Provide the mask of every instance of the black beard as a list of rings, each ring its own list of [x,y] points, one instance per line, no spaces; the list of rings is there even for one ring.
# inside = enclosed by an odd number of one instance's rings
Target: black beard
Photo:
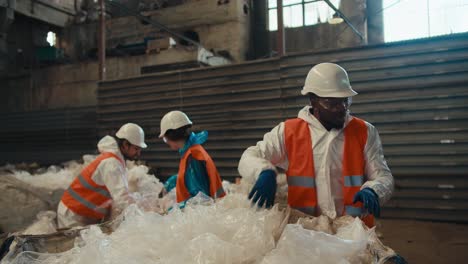
[[[340,120],[337,117],[337,114],[332,113],[318,108],[317,110],[318,112],[319,120],[324,127],[329,131],[333,129],[337,129],[338,130],[343,129],[345,121],[346,115],[346,111],[345,113],[342,117],[342,120]],[[313,115],[313,109],[310,109],[310,111]]]
[[[325,128],[330,131],[332,129],[336,129],[338,130],[343,129],[344,125],[344,122],[341,122],[337,123],[339,122],[326,121],[322,121],[322,126],[323,124]]]

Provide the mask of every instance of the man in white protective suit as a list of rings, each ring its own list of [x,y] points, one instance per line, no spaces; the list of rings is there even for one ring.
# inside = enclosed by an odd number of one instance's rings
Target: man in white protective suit
[[[374,226],[374,216],[379,218],[381,205],[391,198],[394,186],[394,179],[384,158],[382,146],[377,129],[369,123],[349,114],[351,98],[357,94],[351,87],[347,72],[337,64],[329,63],[320,63],[309,71],[301,94],[309,97],[310,104],[299,111],[297,118],[286,120],[264,135],[263,140],[258,142],[256,146],[249,147],[243,154],[239,163],[238,170],[244,181],[254,184],[249,196],[257,205],[271,207],[274,203],[277,181],[277,167],[285,169],[288,185],[288,205],[312,216],[325,215],[333,219],[343,215],[359,216],[369,227]]]
[[[117,209],[122,210],[115,207],[115,202],[130,201],[128,186],[128,180],[125,160],[136,160],[140,155],[141,149],[147,147],[144,141],[144,130],[139,126],[132,123],[127,123],[120,128],[114,137],[107,135],[100,140],[97,145],[100,155],[82,170],[69,187],[64,193],[58,208],[57,216],[58,220],[58,228],[64,228],[96,224],[108,219],[112,211]]]

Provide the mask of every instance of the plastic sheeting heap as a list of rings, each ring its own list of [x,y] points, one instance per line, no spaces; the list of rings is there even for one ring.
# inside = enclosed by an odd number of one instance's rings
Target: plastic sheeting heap
[[[74,161],[71,161],[66,163],[64,167],[55,166],[51,166],[46,169],[39,169],[37,172],[33,173],[23,170],[17,170],[12,166],[6,166],[9,172],[4,175],[9,175],[31,186],[50,190],[65,189],[70,185],[73,180],[80,172],[84,165]]]
[[[357,219],[339,228],[337,234],[333,235],[323,232],[305,229],[299,224],[291,224],[287,225],[278,243],[277,247],[264,258],[262,264],[302,263],[307,261],[309,263],[335,264],[338,263],[372,263],[372,257],[366,249],[368,244],[368,239],[370,234],[373,230],[366,231],[363,227],[360,220]]]
[[[57,215],[54,211],[41,211],[37,216],[37,221],[35,222],[23,231],[21,233],[24,235],[34,235],[51,234],[56,232],[57,231],[57,227],[56,222],[55,220]]]
[[[92,226],[82,231],[71,250],[55,254],[31,252],[26,251],[8,256],[2,263],[15,264],[30,263],[34,264],[59,263],[85,264],[100,263],[252,263],[269,264],[292,263],[338,263],[342,264],[367,263],[381,263],[396,253],[384,246],[376,237],[374,229],[367,229],[360,220],[347,216],[333,220],[324,216],[312,218],[290,209],[279,210],[277,205],[270,210],[260,209],[252,206],[245,193],[249,186],[223,184],[229,194],[217,202],[201,194],[191,199],[183,211],[176,206],[167,213],[167,209],[174,204],[175,197],[173,192],[159,198],[163,186],[153,175],[149,175],[147,167],[128,164],[129,185],[132,201],[121,215],[116,219],[113,233],[105,234],[99,226]],[[50,212],[40,214],[37,222],[26,231],[36,234],[44,230],[51,232],[50,218],[54,216]]]
[[[82,232],[81,241],[76,243],[76,247],[71,250],[61,254],[47,255],[37,255],[33,253],[23,252],[11,263],[82,263],[86,264],[95,263],[258,263],[264,255],[273,249],[275,245],[274,235],[279,231],[281,223],[284,217],[284,213],[275,208],[271,210],[256,210],[244,196],[239,194],[232,194],[217,203],[202,197],[198,197],[188,204],[184,212],[176,208],[164,216],[153,212],[144,212],[135,205],[131,205],[124,213],[125,218],[117,229],[110,235],[103,234],[99,228],[94,226],[87,230]],[[39,260],[31,260],[39,256]]]
[[[84,163],[80,163],[76,161],[70,161],[63,164],[63,166],[57,166],[53,165],[47,168],[38,169],[34,174],[24,170],[18,170],[12,165],[7,165],[1,168],[5,171],[9,171],[4,175],[9,175],[19,180],[32,186],[52,190],[63,189],[67,189],[72,182],[82,169],[97,157],[93,155],[84,155],[83,158]],[[127,162],[127,168],[130,192],[158,193],[162,190],[163,186],[155,176],[148,174],[149,168],[143,165],[137,165],[133,162]]]
[[[252,263],[269,264],[292,263],[339,263],[343,264],[372,263],[384,263],[385,259],[395,254],[389,249],[376,244],[375,230],[365,228],[360,220],[348,216],[332,220],[326,217],[310,218],[299,218],[296,224],[285,224],[295,218],[289,210],[278,210],[277,206],[269,210],[253,208],[244,195],[232,193],[216,203],[201,194],[189,202],[183,212],[176,207],[166,215],[141,210],[136,204],[130,205],[122,215],[123,220],[112,234],[104,234],[99,227],[93,226],[81,232],[81,237],[75,241],[75,247],[63,253],[49,254],[30,252],[22,252],[14,258],[3,263],[16,264],[29,263],[33,264],[58,263],[87,264],[96,263]]]
[[[63,166],[51,166],[47,168],[41,168],[32,173],[25,170],[18,169],[12,165],[7,165],[0,168],[0,191],[3,195],[0,198],[0,202],[5,205],[0,213],[0,228],[4,231],[8,232],[17,231],[33,223],[34,227],[30,227],[27,234],[48,234],[53,232],[52,226],[55,226],[55,212],[63,192],[86,165],[93,161],[96,156],[90,155],[84,155],[83,158],[84,163],[79,163],[75,161],[71,161],[63,164]],[[127,162],[127,168],[130,194],[132,200],[145,210],[154,211],[162,213],[171,205],[171,201],[161,202],[158,197],[163,188],[162,184],[155,176],[148,173],[149,169],[143,165],[137,165],[132,162]],[[119,203],[128,201],[116,201]]]
[[[167,211],[173,202],[166,199],[160,199],[159,196],[162,191],[164,187],[162,183],[153,175],[148,174],[149,168],[143,165],[136,165],[131,162],[127,162],[128,177],[129,183],[129,190],[132,201],[137,204],[140,209],[147,211],[157,212],[161,214]],[[124,207],[128,206],[128,201],[115,201],[115,203],[127,203]]]

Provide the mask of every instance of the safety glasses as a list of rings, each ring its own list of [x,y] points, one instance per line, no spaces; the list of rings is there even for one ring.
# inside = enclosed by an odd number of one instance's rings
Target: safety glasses
[[[317,98],[318,102],[322,108],[323,108],[330,111],[338,111],[342,109],[343,108],[344,110],[348,110],[350,105],[351,105],[351,98]]]

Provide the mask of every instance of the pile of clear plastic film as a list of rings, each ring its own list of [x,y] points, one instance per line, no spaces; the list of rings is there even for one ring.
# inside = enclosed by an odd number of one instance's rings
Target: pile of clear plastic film
[[[91,226],[81,231],[80,236],[76,238],[72,249],[61,253],[42,253],[27,251],[5,257],[2,262],[11,264],[30,263],[36,264],[51,263],[74,263],[78,264],[107,263],[258,263],[266,264],[291,263],[381,263],[396,253],[379,242],[374,229],[367,229],[359,219],[346,216],[333,220],[323,216],[314,218],[302,215],[288,208],[279,209],[277,205],[270,209],[257,208],[248,200],[245,192],[248,188],[223,182],[228,194],[217,202],[201,193],[189,201],[183,211],[175,205],[175,193],[171,192],[162,197],[158,196],[162,189],[162,185],[153,175],[149,175],[147,166],[129,166],[129,185],[133,200],[116,220],[115,230],[105,234],[99,226]],[[51,232],[51,224],[45,220],[53,217],[52,213],[42,213],[35,224],[28,228],[37,234],[41,220],[46,232]]]

